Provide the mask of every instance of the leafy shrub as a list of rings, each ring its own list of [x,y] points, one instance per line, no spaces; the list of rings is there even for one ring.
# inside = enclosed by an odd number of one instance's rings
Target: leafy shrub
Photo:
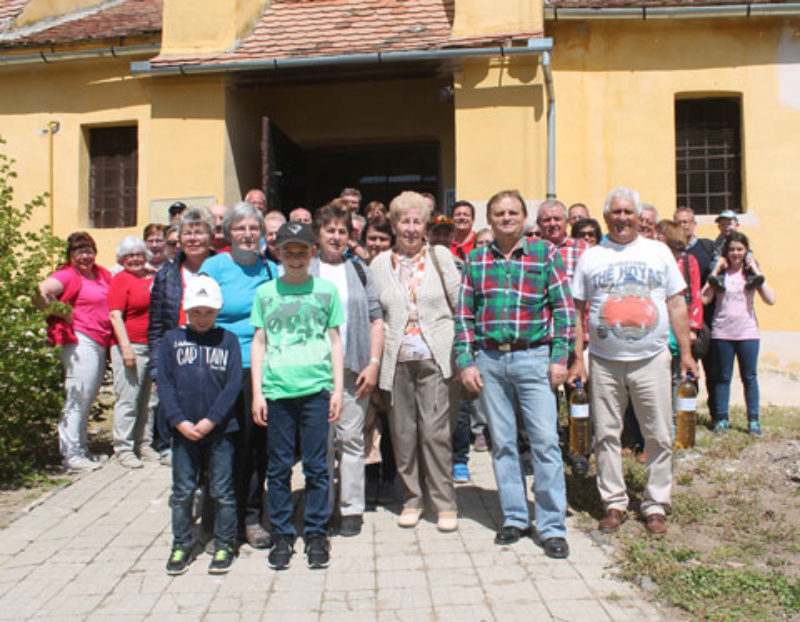
[[[20,208],[14,206],[11,180],[17,176],[12,169],[13,161],[0,152],[0,342],[4,351],[0,361],[0,483],[21,483],[37,467],[52,457],[56,448],[55,429],[63,399],[62,388],[63,375],[58,349],[50,346],[46,339],[45,314],[35,307],[32,297],[37,291],[38,283],[52,267],[58,253],[65,245],[51,234],[48,226],[36,231],[28,230],[33,211],[46,205],[43,197],[38,197]]]

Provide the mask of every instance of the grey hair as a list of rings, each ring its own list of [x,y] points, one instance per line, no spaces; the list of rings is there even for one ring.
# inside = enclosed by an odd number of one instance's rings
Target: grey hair
[[[352,214],[351,216],[351,220],[360,222],[362,226],[366,225],[367,220],[364,216],[357,214]]]
[[[654,215],[654,219],[657,223],[659,219],[658,212],[654,205],[644,202],[646,203],[641,203],[641,211],[651,211]]]
[[[182,233],[184,226],[201,224],[206,227],[209,236],[212,236],[215,225],[215,219],[206,207],[193,207],[187,209],[181,214],[178,225],[178,230],[179,238]]]
[[[281,212],[277,210],[269,210],[264,217],[264,221],[278,221],[282,223],[286,223],[286,219],[285,215]]]
[[[603,209],[604,214],[609,212],[612,203],[614,199],[621,199],[631,201],[635,208],[637,216],[641,213],[642,205],[638,191],[625,187],[621,186],[615,188],[609,192],[604,204]]]
[[[123,258],[128,255],[140,253],[145,254],[146,258],[148,254],[147,248],[145,243],[141,238],[134,236],[127,236],[121,240],[116,251],[116,259],[118,263]]]
[[[245,219],[254,218],[257,220],[262,238],[264,236],[265,230],[264,217],[260,210],[255,207],[250,203],[242,201],[237,203],[225,213],[222,223],[222,230],[226,238],[231,239],[231,230],[236,224]]]
[[[542,210],[547,209],[560,207],[563,212],[564,218],[567,219],[568,217],[568,211],[565,205],[561,201],[554,199],[548,199],[541,202],[537,209],[536,218],[537,222],[540,219]]]

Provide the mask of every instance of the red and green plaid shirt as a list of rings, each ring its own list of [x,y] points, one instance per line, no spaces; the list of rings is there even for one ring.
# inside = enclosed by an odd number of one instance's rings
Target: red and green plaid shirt
[[[474,251],[468,255],[464,269],[456,319],[456,340],[455,347],[458,368],[462,370],[474,365],[474,352],[488,345],[552,342],[551,362],[566,364],[571,342],[574,337],[575,314],[573,302],[563,261],[556,247],[546,240],[532,241],[524,239],[522,245],[514,249],[509,260],[505,259],[494,243]],[[552,318],[553,336],[548,330]]]

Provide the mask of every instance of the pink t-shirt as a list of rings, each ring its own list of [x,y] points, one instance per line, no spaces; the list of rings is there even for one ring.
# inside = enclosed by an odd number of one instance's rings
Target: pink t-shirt
[[[715,310],[712,323],[712,338],[734,341],[756,339],[760,338],[754,307],[754,300],[755,290],[745,290],[745,277],[743,271],[725,271],[724,276],[725,292],[717,292],[715,302]]]
[[[84,334],[104,347],[108,347],[111,335],[108,300],[109,286],[103,279],[90,279],[80,275],[82,283],[80,291],[73,307],[73,330]],[[69,267],[55,272],[51,276],[66,287],[71,278],[75,278],[76,272]]]

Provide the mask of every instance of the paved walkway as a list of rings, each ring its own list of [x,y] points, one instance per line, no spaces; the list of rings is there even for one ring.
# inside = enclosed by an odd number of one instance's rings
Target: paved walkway
[[[384,509],[366,515],[364,531],[358,538],[334,538],[330,569],[313,571],[306,568],[303,556],[296,554],[289,570],[277,573],[267,568],[266,553],[244,546],[229,575],[222,577],[207,575],[208,555],[201,556],[184,576],[170,577],[163,571],[171,542],[169,514],[170,469],[155,464],[132,472],[111,461],[35,506],[0,533],[0,619],[100,620],[104,619],[213,620],[377,620],[571,620],[654,620],[666,618],[638,589],[609,577],[609,557],[589,537],[570,525],[571,557],[566,561],[549,560],[529,538],[509,547],[497,547],[492,541],[499,517],[491,464],[487,454],[472,454],[473,482],[459,487],[460,529],[456,534],[439,534],[431,521],[424,521],[414,530],[403,530],[395,526],[395,514]]]

